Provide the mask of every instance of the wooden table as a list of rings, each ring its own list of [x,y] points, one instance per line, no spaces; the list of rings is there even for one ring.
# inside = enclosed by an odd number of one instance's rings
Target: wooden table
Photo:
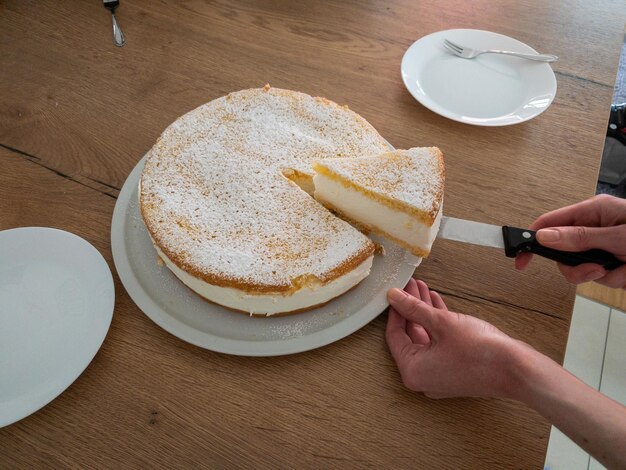
[[[114,204],[127,175],[167,125],[184,112],[231,91],[265,85],[294,89],[345,103],[366,118],[396,147],[439,145],[446,156],[446,214],[493,223],[528,224],[540,213],[593,195],[624,26],[625,13],[618,2],[576,0],[553,2],[522,0],[504,2],[436,0],[287,2],[123,1],[117,15],[128,42],[122,49],[112,46],[110,15],[98,1],[3,1],[0,6],[0,230],[21,226],[51,226],[74,232],[97,246],[115,273],[110,250],[110,223]],[[80,378],[52,403],[26,419],[0,430],[0,467],[227,467],[532,468],[542,466],[550,425],[530,409],[511,401],[470,399],[432,400],[404,389],[384,342],[385,314],[351,336],[321,349],[288,357],[248,358],[221,355],[184,343],[156,326],[134,305],[115,274],[117,299],[112,325],[100,352]],[[450,27],[495,30],[562,58],[554,67],[559,87],[555,103],[541,116],[522,125],[500,128],[479,128],[453,122],[430,112],[415,101],[402,85],[398,66],[406,47],[423,35]],[[510,260],[491,250],[438,241],[432,254],[415,273],[444,295],[451,308],[481,317],[560,362],[563,356],[574,294],[551,263],[537,260],[526,274],[515,273]]]

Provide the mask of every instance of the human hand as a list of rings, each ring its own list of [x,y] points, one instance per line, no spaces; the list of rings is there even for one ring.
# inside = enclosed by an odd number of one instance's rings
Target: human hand
[[[547,213],[539,217],[529,228],[537,231],[536,240],[544,246],[566,251],[583,251],[594,248],[599,248],[611,252],[620,260],[626,261],[626,200],[606,195],[599,195],[585,201]],[[598,264],[588,263],[573,267],[558,263],[561,272],[568,281],[575,284],[592,281],[614,288],[626,288],[626,265],[608,272]],[[517,256],[515,263],[517,269],[525,270],[532,258],[531,254],[525,253]]]
[[[388,298],[390,304],[386,336],[391,353],[398,367],[404,384],[411,390],[424,392],[426,396],[433,398],[464,396],[486,397],[491,396],[510,397],[515,387],[515,376],[511,368],[510,353],[516,348],[528,346],[509,337],[492,325],[474,317],[449,311],[438,293],[430,291],[424,282],[411,279],[403,292],[399,289],[389,289]]]

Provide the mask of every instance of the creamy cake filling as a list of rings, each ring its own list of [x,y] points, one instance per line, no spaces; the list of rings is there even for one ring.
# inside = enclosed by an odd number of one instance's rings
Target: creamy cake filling
[[[369,275],[373,261],[373,254],[353,270],[342,276],[326,284],[317,286],[303,288],[293,293],[287,294],[274,293],[260,294],[251,294],[245,291],[235,288],[215,286],[193,276],[176,266],[155,244],[156,251],[167,267],[188,287],[203,297],[213,302],[226,307],[247,312],[251,315],[258,314],[269,316],[302,309],[325,303],[349,290]]]
[[[374,227],[379,227],[390,235],[412,246],[418,247],[423,250],[429,252],[438,232],[442,213],[442,204],[432,226],[428,227],[407,213],[391,208],[376,200],[369,198],[363,193],[323,174],[317,173],[313,178],[315,189],[315,198],[321,201],[326,201],[346,216],[365,226]]]

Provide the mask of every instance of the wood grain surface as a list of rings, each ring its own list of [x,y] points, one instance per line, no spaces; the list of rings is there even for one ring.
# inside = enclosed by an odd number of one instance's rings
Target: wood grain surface
[[[577,293],[578,294],[607,305],[613,308],[626,312],[626,291],[622,289],[614,289],[606,287],[596,283],[590,282],[592,283],[585,283],[578,286]]]
[[[445,154],[446,176],[446,214],[491,223],[527,225],[541,213],[593,195],[626,15],[621,1],[501,1],[266,1],[124,1],[116,14],[128,41],[122,49],[112,45],[110,15],[98,1],[49,0],[45,1],[4,0],[0,10],[0,230],[21,226],[49,226],[71,231],[91,242],[105,257],[115,275],[116,305],[111,328],[99,353],[81,377],[48,406],[16,424],[0,429],[0,468],[66,467],[123,468],[295,468],[541,468],[550,425],[532,411],[512,401],[467,399],[431,400],[403,388],[384,341],[385,314],[344,340],[307,353],[275,358],[243,358],[214,353],[182,342],[155,325],[133,304],[115,273],[110,250],[110,222],[116,199],[127,175],[167,125],[183,113],[231,91],[269,84],[329,98],[359,112],[397,148],[438,145]],[[512,36],[539,50],[562,57],[554,66],[559,89],[554,103],[543,115],[523,124],[501,128],[478,128],[447,120],[419,105],[403,87],[398,65],[407,46],[425,34],[451,28],[485,29]],[[437,240],[432,254],[415,273],[444,295],[449,307],[483,318],[560,362],[564,351],[575,289],[564,282],[553,264],[539,259],[523,274],[513,271],[512,262],[494,250]]]

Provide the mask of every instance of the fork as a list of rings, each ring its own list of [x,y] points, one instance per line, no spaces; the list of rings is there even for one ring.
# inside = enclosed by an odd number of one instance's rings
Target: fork
[[[558,56],[547,54],[532,54],[508,51],[500,50],[489,50],[475,49],[459,45],[444,38],[444,47],[453,54],[465,59],[471,59],[485,53],[494,53],[518,57],[541,62],[554,62],[558,60]]]
[[[113,34],[114,44],[119,47],[122,47],[125,43],[125,37],[123,33],[120,28],[115,16],[115,11],[119,4],[119,0],[103,0],[104,7],[110,10],[112,16]]]

